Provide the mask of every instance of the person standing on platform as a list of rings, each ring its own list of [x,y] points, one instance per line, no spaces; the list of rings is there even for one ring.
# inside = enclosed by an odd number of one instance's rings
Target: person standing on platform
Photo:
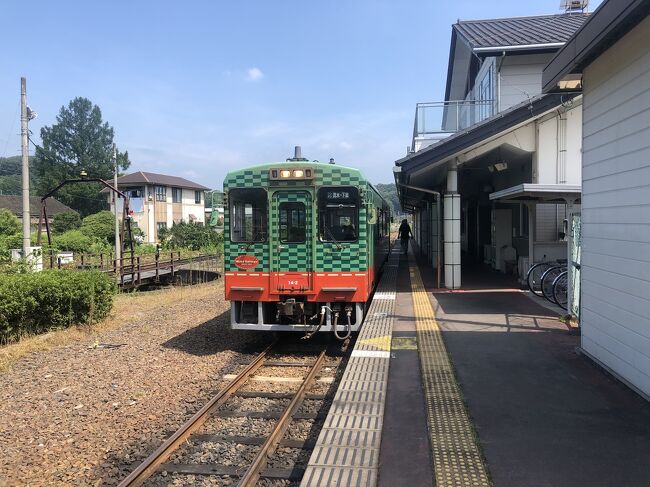
[[[409,238],[412,237],[412,232],[410,227],[407,221],[407,219],[403,219],[399,228],[398,233],[398,238],[400,239],[402,252],[406,255],[408,252],[408,248]]]

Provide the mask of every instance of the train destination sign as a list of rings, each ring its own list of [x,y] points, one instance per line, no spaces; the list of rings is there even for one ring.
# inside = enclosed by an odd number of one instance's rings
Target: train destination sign
[[[320,195],[321,199],[324,195],[324,198],[327,203],[344,204],[355,204],[358,197],[358,193],[355,188],[342,187],[344,188],[329,188],[321,192]]]

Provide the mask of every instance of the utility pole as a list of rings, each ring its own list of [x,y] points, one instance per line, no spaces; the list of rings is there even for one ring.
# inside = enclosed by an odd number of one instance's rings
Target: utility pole
[[[21,137],[22,159],[22,195],[23,217],[23,258],[27,259],[30,253],[31,247],[31,222],[29,192],[29,166],[28,125],[29,117],[26,99],[26,78],[21,76]]]
[[[116,269],[120,269],[121,248],[120,236],[119,223],[119,215],[117,205],[118,200],[117,195],[113,190],[113,206],[115,214],[115,247]],[[118,175],[117,152],[115,143],[113,143],[113,154],[114,176],[113,185],[117,190],[118,184],[117,179]]]

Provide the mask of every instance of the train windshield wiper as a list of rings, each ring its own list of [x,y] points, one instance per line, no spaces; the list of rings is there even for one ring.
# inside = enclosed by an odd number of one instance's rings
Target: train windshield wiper
[[[249,251],[252,246],[256,243],[263,240],[258,240],[258,237],[262,237],[265,232],[258,230],[254,235],[252,241],[246,244],[245,248],[245,251]]]
[[[343,248],[342,246],[334,236],[332,232],[329,227],[325,224],[323,222],[323,225],[327,233],[329,233],[329,234],[332,239],[333,243],[337,246],[338,250],[341,250]]]

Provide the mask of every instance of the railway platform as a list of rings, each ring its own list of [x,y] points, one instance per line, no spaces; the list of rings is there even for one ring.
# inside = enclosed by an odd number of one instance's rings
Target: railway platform
[[[460,293],[433,289],[434,276],[428,267],[418,265],[413,255],[392,254],[300,485],[435,486],[646,486],[650,477],[650,404],[578,353],[579,337],[560,322],[553,310],[540,306],[506,280],[480,272],[462,276],[465,287]]]

